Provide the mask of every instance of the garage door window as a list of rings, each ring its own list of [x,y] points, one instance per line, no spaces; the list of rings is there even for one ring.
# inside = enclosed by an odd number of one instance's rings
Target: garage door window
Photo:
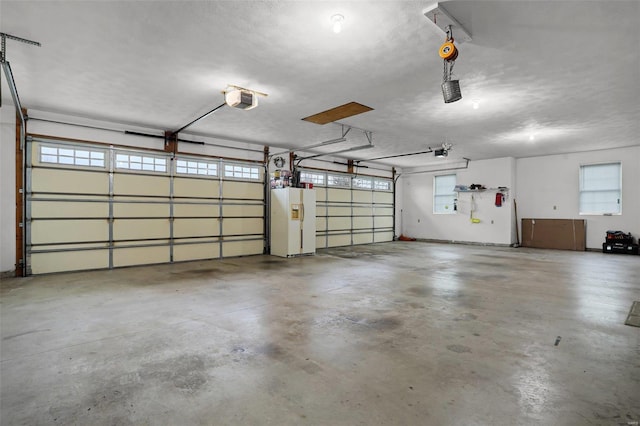
[[[195,175],[206,176],[217,176],[218,168],[218,164],[215,162],[204,161],[186,160],[176,159],[176,173],[181,174]]]
[[[309,183],[313,183],[316,186],[325,186],[325,177],[324,173],[301,172],[300,177],[301,182]]]
[[[256,167],[245,166],[236,164],[225,164],[224,169],[224,176],[227,178],[232,178],[249,180],[253,180],[260,181],[260,168]]]
[[[375,181],[374,179],[374,189],[377,191],[391,191],[392,189],[392,185],[390,180],[380,180],[376,179]]]
[[[372,189],[372,179],[370,178],[353,178],[353,188],[358,189]]]
[[[455,214],[455,211],[453,207],[456,196],[454,189],[456,182],[456,174],[449,175],[435,176],[434,179],[434,193],[433,214]]]
[[[593,214],[621,214],[621,163],[610,163],[606,164],[584,165],[580,167],[580,214],[586,215]]]
[[[78,149],[67,147],[57,146],[52,146],[40,145],[40,163],[47,163],[65,165],[84,166],[105,168],[105,152],[100,150]]]
[[[167,171],[167,158],[148,156],[137,154],[132,154],[116,153],[116,168],[142,171],[165,172]]]

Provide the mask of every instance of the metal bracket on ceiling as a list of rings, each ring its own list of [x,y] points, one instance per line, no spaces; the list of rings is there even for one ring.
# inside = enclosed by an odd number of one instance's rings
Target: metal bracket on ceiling
[[[471,34],[444,8],[443,3],[434,3],[423,11],[424,16],[435,25],[443,32],[443,36],[447,34],[447,28],[455,27],[457,36],[455,40],[459,43],[468,42],[472,40]]]
[[[38,42],[19,37],[4,33],[0,33],[0,41],[1,45],[0,58],[0,62],[6,62],[6,39],[10,39],[27,44],[38,46],[42,45]]]

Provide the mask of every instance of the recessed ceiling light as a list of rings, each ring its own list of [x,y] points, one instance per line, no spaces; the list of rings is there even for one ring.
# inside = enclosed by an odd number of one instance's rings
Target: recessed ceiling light
[[[473,99],[472,104],[473,109],[479,109],[479,102],[478,100],[474,100]]]
[[[535,136],[532,134],[530,135],[529,136],[529,141],[533,141],[535,140]]]
[[[344,20],[344,16],[340,14],[336,14],[331,17],[331,19],[333,32],[337,34],[341,32],[342,28],[342,23]]]

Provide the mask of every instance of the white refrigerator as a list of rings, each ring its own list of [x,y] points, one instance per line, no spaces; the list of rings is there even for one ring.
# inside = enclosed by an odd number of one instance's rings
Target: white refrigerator
[[[316,250],[315,244],[316,240],[316,195],[314,189],[309,189],[285,187],[271,190],[270,211],[270,239],[271,255],[286,257],[309,254],[314,254]]]

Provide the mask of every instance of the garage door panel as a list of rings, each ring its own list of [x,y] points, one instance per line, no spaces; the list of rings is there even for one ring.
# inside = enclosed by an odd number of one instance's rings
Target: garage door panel
[[[31,253],[31,270],[33,274],[39,274],[69,271],[100,269],[104,269],[109,267],[109,250],[106,249],[102,250],[92,250],[45,253]]]
[[[351,190],[347,189],[341,189],[329,188],[327,193],[328,201],[333,202],[337,201],[340,202],[351,202]]]
[[[128,195],[161,196],[168,197],[170,194],[170,181],[168,176],[154,176],[127,174],[114,174],[114,194],[119,195]]]
[[[372,201],[372,192],[370,191],[357,190],[353,190],[353,202],[358,203],[371,203]]]
[[[355,207],[354,205],[353,210],[353,215],[356,216],[371,216],[373,215],[373,211],[371,207]]]
[[[263,254],[264,250],[264,244],[262,240],[253,240],[249,241],[227,241],[223,242],[222,247],[223,253],[223,257],[230,257],[252,255]]]
[[[393,235],[394,235],[393,231],[389,231],[385,232],[378,232],[374,233],[374,241],[377,242],[386,242],[393,241]]]
[[[223,208],[223,215],[226,217],[240,217],[244,216],[257,217],[264,217],[264,207],[262,204],[258,205],[229,205],[225,204],[222,208]]]
[[[374,207],[374,213],[375,215],[388,216],[393,216],[393,207]]]
[[[211,243],[195,244],[177,244],[174,246],[173,253],[174,261],[185,261],[203,259],[214,259],[220,257],[220,242],[209,242]]]
[[[219,219],[215,218],[201,218],[195,219],[174,219],[174,237],[179,238],[206,236],[217,236],[220,234]]]
[[[373,233],[354,233],[353,236],[353,243],[356,244],[366,244],[373,243],[374,240]]]
[[[168,263],[170,260],[169,246],[155,246],[153,247],[143,247],[121,248],[114,249],[113,254],[113,263],[115,267],[139,265],[151,264]]]
[[[329,247],[346,246],[351,245],[351,235],[328,235],[327,238],[327,246]]]
[[[105,202],[83,202],[61,201],[31,201],[31,215],[33,219],[42,218],[101,218],[106,219],[109,215],[109,205]]]
[[[351,216],[352,212],[350,206],[340,207],[335,207],[331,206],[327,208],[327,215],[330,216]]]
[[[318,249],[327,247],[326,246],[327,239],[326,235],[321,235],[323,236],[316,236],[316,248]]]
[[[258,219],[252,218],[248,219],[234,218],[223,218],[223,235],[235,235],[258,234],[263,234],[264,230],[263,219]]]
[[[373,202],[376,203],[380,203],[393,204],[393,193],[391,192],[385,192],[375,191],[373,194]]]
[[[351,229],[351,217],[328,217],[328,230],[338,230]]]
[[[113,208],[113,213],[115,218],[122,217],[138,217],[142,218],[151,217],[163,217],[168,218],[170,215],[170,207],[168,204],[156,203],[114,203]]]
[[[218,198],[220,195],[220,185],[218,180],[208,179],[182,178],[176,177],[174,180],[174,196],[178,197],[197,198]]]
[[[219,205],[189,204],[185,204],[175,203],[174,206],[174,217],[208,217],[210,218],[219,216]]]
[[[317,204],[316,205],[316,216],[326,216],[327,214],[327,207],[325,206],[321,206]]]
[[[319,201],[325,201],[327,197],[327,188],[321,187],[314,187],[314,188],[316,195],[316,200]]]
[[[35,193],[44,192],[51,192],[77,194],[106,194],[109,190],[109,180],[108,173],[78,171],[72,170],[36,168],[32,170],[32,180],[31,191]]]
[[[71,243],[78,242],[101,241],[108,241],[109,235],[108,221],[104,219],[98,220],[75,220],[71,219],[69,220],[33,220],[31,226],[32,244]]]
[[[113,225],[113,232],[114,240],[142,240],[160,238],[169,238],[170,232],[168,219],[115,219]]]
[[[353,220],[353,228],[356,229],[373,228],[373,218],[371,217],[354,217]]]
[[[388,228],[393,227],[393,217],[375,217],[374,222],[376,228]]]
[[[316,217],[316,230],[322,230],[326,229],[327,223],[327,218],[323,217]]]
[[[223,181],[223,198],[236,199],[257,199],[262,200],[264,197],[264,191],[262,183],[239,182],[233,181]]]

